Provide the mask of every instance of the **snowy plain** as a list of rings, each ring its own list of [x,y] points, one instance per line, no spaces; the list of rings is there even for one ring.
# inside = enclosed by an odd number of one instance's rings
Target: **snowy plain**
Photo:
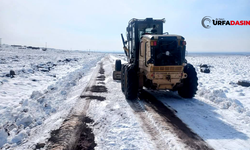
[[[58,128],[66,117],[68,113],[74,105],[76,98],[87,83],[90,77],[88,73],[91,73],[91,68],[106,54],[100,53],[94,53],[80,52],[76,51],[72,52],[61,50],[47,50],[47,51],[27,49],[19,49],[6,46],[1,49],[0,58],[0,141],[0,148],[5,144],[5,148],[13,147],[24,144],[22,143],[32,144],[43,141],[49,137],[51,130]],[[14,78],[8,77],[10,70],[16,71],[15,72]],[[79,85],[79,79],[84,79],[81,83]]]
[[[91,53],[75,51],[51,50],[46,51],[17,49],[9,47],[3,47],[0,52],[0,146],[4,149],[34,149],[37,143],[45,143],[50,136],[51,131],[59,128],[69,112],[76,103],[77,99],[89,81],[98,62],[105,61],[104,66],[106,79],[104,81],[109,92],[100,94],[106,97],[106,101],[93,101],[90,105],[87,115],[91,117],[95,122],[91,125],[97,145],[95,149],[157,149],[157,144],[152,141],[149,136],[142,128],[142,121],[136,116],[120,90],[120,83],[112,80],[112,72],[115,59],[119,58],[125,60],[124,55],[112,55],[101,53]],[[243,87],[236,84],[239,80],[246,80],[250,81],[250,55],[196,55],[190,54],[187,58],[188,62],[194,65],[197,71],[199,84],[197,95],[192,99],[183,99],[175,92],[164,91],[152,92],[163,103],[177,111],[176,115],[186,123],[189,127],[206,141],[209,145],[215,149],[237,149],[241,150],[250,149],[250,87]],[[199,65],[202,63],[210,65],[211,73],[207,74],[199,72]],[[175,137],[170,136],[173,143],[167,149],[182,149],[182,146],[173,140]],[[6,77],[10,70],[14,70],[16,74],[14,78]]]

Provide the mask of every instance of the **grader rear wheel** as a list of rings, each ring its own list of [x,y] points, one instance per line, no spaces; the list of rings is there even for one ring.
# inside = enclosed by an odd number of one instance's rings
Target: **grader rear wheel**
[[[193,98],[196,93],[198,84],[197,80],[198,82],[197,74],[194,67],[192,66],[194,65],[188,64],[184,67],[184,74],[185,72],[187,74],[187,78],[183,80],[183,85],[178,91],[178,93],[181,97],[186,98]]]

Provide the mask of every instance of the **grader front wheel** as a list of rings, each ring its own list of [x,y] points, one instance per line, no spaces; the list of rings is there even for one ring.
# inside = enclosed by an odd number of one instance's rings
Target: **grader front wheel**
[[[124,85],[124,92],[126,99],[131,100],[133,100],[137,98],[138,88],[138,79],[135,66],[133,65],[129,65],[125,66]]]

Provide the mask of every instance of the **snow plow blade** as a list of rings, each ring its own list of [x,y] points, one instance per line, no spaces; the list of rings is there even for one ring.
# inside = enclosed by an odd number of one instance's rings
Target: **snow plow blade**
[[[121,80],[121,71],[113,71],[113,80]]]

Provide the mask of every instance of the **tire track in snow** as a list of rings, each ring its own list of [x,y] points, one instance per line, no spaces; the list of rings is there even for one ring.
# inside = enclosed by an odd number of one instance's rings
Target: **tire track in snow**
[[[155,147],[160,150],[171,149],[187,149],[184,144],[183,144],[179,141],[177,141],[175,136],[173,136],[171,132],[169,132],[171,129],[164,121],[162,117],[150,107],[153,107],[149,105],[142,99],[138,99],[133,101],[127,100],[127,101],[132,109],[134,110],[134,113],[139,119],[142,124],[142,126],[141,126],[144,131],[145,132],[149,134],[151,138],[150,140],[154,142]]]
[[[111,60],[110,57],[106,57],[103,62],[104,66],[106,79],[104,82],[107,83],[108,93],[106,96],[107,100],[104,102],[93,101],[88,112],[88,116],[89,115],[96,119],[93,125],[93,130],[96,136],[97,147],[95,149],[99,150],[108,149],[157,149],[154,143],[148,140],[150,136],[144,132],[139,121],[128,104],[124,96],[121,92],[119,81],[114,81],[112,77],[112,73],[114,69],[114,60]]]
[[[69,115],[65,120],[60,128],[51,132],[51,138],[47,141],[49,141],[47,148],[50,149],[54,150],[61,149],[72,149],[70,150],[79,149],[89,149],[87,148],[93,149],[96,145],[92,131],[88,126],[87,123],[89,123],[93,122],[93,120],[86,116],[87,111],[89,107],[91,100],[94,96],[92,90],[91,92],[91,87],[95,86],[96,79],[98,75],[98,70],[100,74],[104,71],[102,67],[102,63],[98,63],[98,65],[93,72],[92,77],[83,91],[77,102],[75,106],[71,111]]]
[[[200,137],[195,133],[184,123],[178,118],[172,110],[159,101],[152,95],[146,91],[142,90],[139,96],[140,101],[138,101],[143,109],[144,106],[145,108],[144,114],[139,114],[139,117],[143,120],[143,124],[146,126],[150,126],[150,125],[155,127],[154,129],[152,128],[148,130],[148,131],[153,138],[153,140],[155,136],[159,136],[161,138],[155,140],[157,144],[165,143],[165,144],[168,148],[172,148],[176,146],[171,142],[178,143],[184,143],[184,145],[181,144],[177,147],[175,148],[181,149],[185,149],[206,150],[212,150],[212,148]],[[174,136],[172,135],[176,136],[173,138],[169,138],[169,136]],[[146,117],[148,120],[147,122],[145,119]],[[178,140],[175,140],[177,136]]]

